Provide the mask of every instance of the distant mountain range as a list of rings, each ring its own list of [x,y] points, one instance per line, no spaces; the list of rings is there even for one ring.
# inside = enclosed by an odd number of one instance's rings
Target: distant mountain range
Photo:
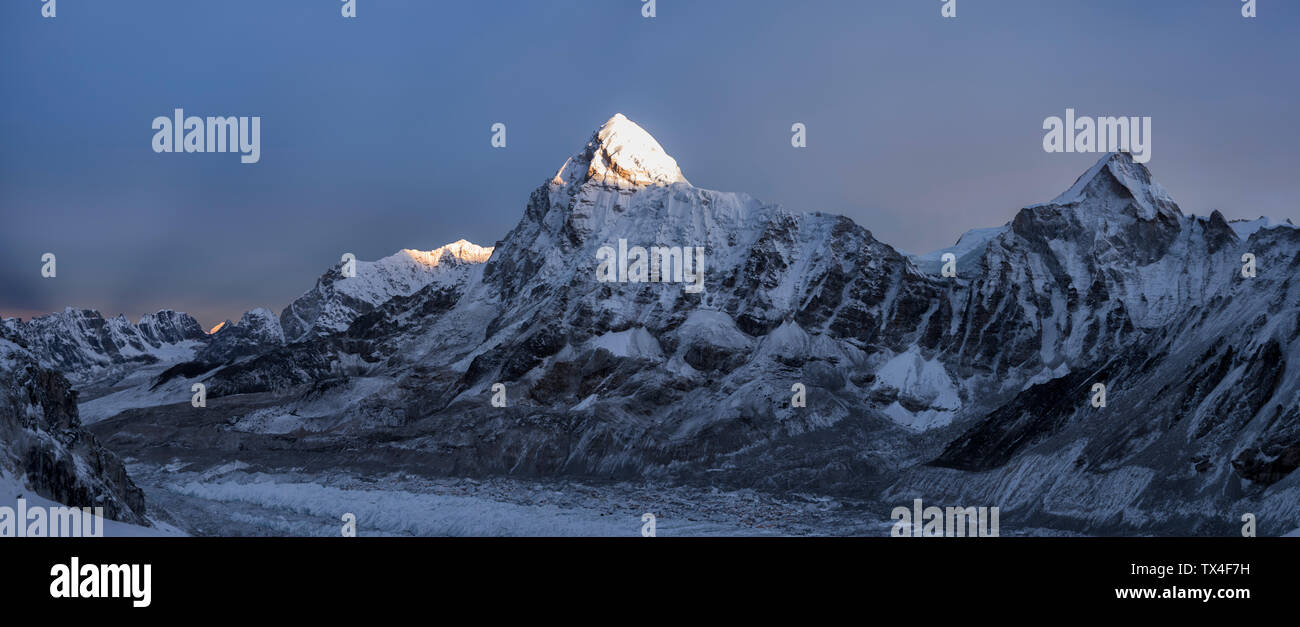
[[[609,478],[849,496],[890,507],[912,501],[1000,507],[1003,527],[1051,533],[1192,535],[1233,533],[1245,512],[1257,515],[1261,534],[1280,535],[1300,524],[1300,286],[1291,281],[1300,265],[1300,229],[1266,220],[1229,223],[1217,211],[1205,218],[1185,214],[1145,167],[1122,153],[1107,154],[1053,201],[1020,209],[1006,225],[968,232],[951,248],[920,256],[904,255],[843,216],[792,211],[739,194],[695,188],[652,136],[617,114],[529,198],[520,223],[491,249],[460,241],[429,252],[406,250],[376,262],[357,262],[355,276],[345,278],[341,262],[279,315],[257,309],[209,336],[187,315],[165,311],[130,322],[75,309],[27,321],[4,320],[6,337],[33,367],[59,371],[82,390],[81,413],[107,447],[140,463],[246,464],[255,469],[390,469],[427,475]],[[694,294],[675,283],[600,281],[598,250],[626,246],[704,248],[705,290]],[[192,384],[206,385],[209,407],[190,408]],[[957,277],[941,276],[943,253],[954,254]],[[1097,384],[1105,385],[1105,407],[1093,406]],[[1242,276],[1248,253],[1257,275]]]

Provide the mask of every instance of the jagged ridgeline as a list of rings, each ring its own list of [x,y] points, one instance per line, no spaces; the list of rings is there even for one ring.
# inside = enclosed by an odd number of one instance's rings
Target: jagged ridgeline
[[[1261,534],[1282,534],[1300,525],[1300,408],[1298,368],[1300,232],[1288,225],[1189,215],[1126,153],[1107,154],[1056,200],[1018,210],[1007,224],[966,233],[952,248],[916,257],[902,254],[844,216],[788,210],[747,196],[695,188],[664,149],[643,129],[619,114],[598,129],[584,147],[530,195],[519,224],[491,249],[460,241],[430,252],[404,251],[346,274],[336,265],[278,316],[259,310],[209,336],[181,323],[150,362],[88,342],[31,341],[42,361],[85,383],[82,412],[109,446],[146,464],[242,462],[262,471],[304,468],[445,475],[644,479],[851,496],[895,505],[913,500],[999,506],[1003,530],[1046,529],[1098,533],[1229,533],[1245,511],[1259,516]],[[703,290],[693,290],[672,271],[701,250]],[[20,335],[68,327],[48,321],[8,324]],[[189,391],[195,382],[207,386],[208,407],[192,408]],[[1097,383],[1107,389],[1104,408],[1091,403]],[[951,259],[955,277],[939,271]],[[1247,254],[1255,275],[1242,273]]]

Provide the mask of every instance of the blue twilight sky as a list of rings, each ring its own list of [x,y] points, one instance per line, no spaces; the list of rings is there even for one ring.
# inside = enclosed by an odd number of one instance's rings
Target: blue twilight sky
[[[649,129],[698,187],[745,192],[792,208],[844,213],[902,251],[922,252],[950,244],[966,229],[1005,223],[1019,207],[1055,197],[1096,160],[1096,155],[1044,153],[1042,120],[1074,107],[1082,115],[1136,115],[1153,117],[1152,171],[1187,212],[1205,214],[1216,207],[1231,218],[1264,215],[1298,222],[1300,1],[1258,0],[1258,18],[1242,19],[1239,0],[958,0],[958,18],[940,18],[940,0],[657,0],[657,18],[643,19],[638,0],[358,0],[358,19],[342,19],[339,0],[57,0],[57,18],[42,19],[39,0],[0,1],[0,315],[22,315],[80,305],[132,318],[165,307],[191,312],[207,327],[260,305],[279,311],[346,251],[371,260],[405,247],[428,249],[462,238],[490,246],[519,221],[529,192],[550,177],[616,111]],[[150,121],[179,107],[194,115],[261,115],[261,162],[242,166],[236,154],[154,154]],[[58,254],[58,278],[39,278],[43,252]],[[508,149],[491,149],[490,126],[508,124]],[[790,125],[807,124],[808,148],[790,148]]]

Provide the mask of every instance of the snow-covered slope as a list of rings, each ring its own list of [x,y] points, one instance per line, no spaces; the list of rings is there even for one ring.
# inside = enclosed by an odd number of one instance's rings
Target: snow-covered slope
[[[455,285],[463,282],[473,267],[487,261],[494,249],[477,246],[463,239],[430,251],[404,249],[395,254],[373,262],[356,261],[356,276],[343,277],[343,263],[332,268],[318,279],[315,287],[285,308],[280,318],[286,340],[291,342],[345,330],[356,318],[395,297],[408,296],[430,284]]]

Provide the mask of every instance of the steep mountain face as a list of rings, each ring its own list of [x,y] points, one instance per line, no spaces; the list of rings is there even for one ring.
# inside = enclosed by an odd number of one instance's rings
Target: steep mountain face
[[[164,344],[176,344],[186,341],[203,339],[205,334],[197,322],[187,314],[170,310],[162,310],[154,314],[145,314],[136,325],[137,329],[147,342],[154,346],[160,346]]]
[[[432,286],[360,317],[342,333],[278,350],[221,370],[208,379],[211,393],[259,392],[341,376],[348,370],[393,378],[395,385],[374,401],[373,412],[410,421],[445,411],[463,417],[483,414],[482,434],[491,433],[501,412],[484,406],[485,393],[497,382],[517,389],[519,409],[559,413],[580,405],[583,413],[627,417],[592,429],[563,460],[528,461],[545,466],[574,463],[576,470],[611,467],[623,473],[672,462],[712,430],[725,431],[732,447],[833,425],[846,417],[872,416],[884,427],[894,421],[915,429],[946,424],[972,399],[972,389],[995,370],[983,364],[967,365],[966,382],[955,381],[937,356],[941,344],[962,345],[955,318],[969,301],[953,284],[921,273],[899,254],[844,217],[795,213],[744,196],[694,188],[643,129],[616,115],[532,197],[522,220],[463,293]],[[682,255],[667,260],[662,273],[672,279],[676,263],[703,261],[701,289],[694,289],[687,270],[677,282],[606,282],[599,275],[600,249],[618,247],[620,240],[633,247],[675,247]],[[815,389],[816,412],[781,404],[795,382]],[[604,449],[604,439],[627,440],[626,428],[638,429],[635,443],[619,449]],[[494,468],[511,455],[473,461]],[[763,421],[761,429],[737,426],[740,419]],[[653,425],[641,424],[643,416],[663,413]],[[519,437],[549,439],[554,434],[534,433]],[[530,453],[551,455],[544,445]]]
[[[1227,286],[1237,266],[1230,255],[1238,239],[1217,212],[1208,219],[1185,217],[1164,191],[1149,179],[1149,173],[1127,155],[1116,153],[1104,158],[1055,201],[1021,210],[1006,231],[989,241],[976,264],[957,268],[962,289],[949,307],[940,307],[930,322],[957,328],[961,333],[935,333],[934,347],[943,349],[962,367],[988,366],[1014,383],[1034,373],[1098,360],[1105,351],[1115,351],[1133,340],[1134,332],[1164,326],[1189,310],[1202,305]]]
[[[990,367],[1004,383],[1019,384],[1030,378],[1055,378],[1068,370],[1100,365],[1127,347],[1210,302],[1232,286],[1232,276],[1240,269],[1237,237],[1217,212],[1208,219],[1183,216],[1177,205],[1150,180],[1147,171],[1123,153],[1105,157],[1057,201],[1023,209],[1011,223],[1011,229],[990,241],[975,267],[958,268],[963,289],[951,308],[941,306],[932,319],[959,332],[938,334],[934,345],[959,367]]]
[[[991,242],[971,286],[971,330],[980,329],[972,349],[958,348],[958,363],[993,363],[1012,380],[1041,367],[1045,373],[991,412],[981,414],[934,459],[931,466],[978,472],[975,476],[919,467],[908,470],[894,488],[896,496],[921,492],[1013,504],[1019,515],[1090,530],[1101,527],[1177,531],[1222,531],[1237,523],[1240,512],[1269,513],[1275,526],[1290,518],[1300,500],[1297,480],[1297,370],[1297,292],[1289,280],[1300,263],[1300,231],[1289,228],[1256,231],[1243,241],[1216,211],[1208,218],[1185,216],[1141,167],[1122,154],[1106,158],[1059,200],[1020,211],[1011,232]],[[1244,278],[1242,256],[1248,252],[1258,257],[1258,277]],[[1106,385],[1107,405],[1094,408],[1095,384]],[[1039,478],[1008,487],[1015,476]]]
[[[75,392],[66,378],[41,366],[12,329],[0,325],[0,468],[6,475],[23,479],[27,488],[44,497],[72,507],[102,507],[105,517],[124,522],[148,525],[143,492],[131,481],[117,456],[101,447],[96,438],[83,428],[78,417]]]
[[[908,391],[874,385],[871,370],[911,345],[923,330],[921,315],[943,289],[940,283],[919,273],[904,257],[846,218],[818,213],[795,213],[742,195],[694,188],[673,168],[637,169],[660,152],[655,144],[640,140],[652,157],[636,160],[613,141],[645,133],[617,115],[546,185],[534,192],[520,224],[507,235],[484,270],[483,284],[465,300],[495,304],[498,310],[482,332],[485,340],[470,350],[438,342],[430,352],[453,355],[468,366],[450,388],[418,388],[415,394],[453,401],[445,410],[473,416],[494,382],[518,389],[512,401],[533,410],[561,415],[578,406],[582,415],[605,416],[557,460],[523,461],[590,471],[630,472],[693,455],[695,461],[780,434],[792,434],[830,425],[848,416],[879,415],[870,409],[889,406]],[[703,290],[691,292],[691,282],[610,282],[600,280],[600,248],[618,249],[621,240],[629,247],[670,247],[702,252]],[[822,389],[819,413],[788,407],[793,383]],[[935,409],[924,393],[904,399],[917,411],[951,412],[956,401],[947,398]],[[623,173],[611,182],[610,171]]]
[[[275,411],[346,434],[367,433],[375,424],[420,430],[433,425],[421,449],[458,448],[432,464],[486,473],[507,470],[637,473],[688,459],[697,465],[758,441],[820,429],[849,417],[879,431],[894,423],[876,409],[896,408],[901,420],[943,422],[961,408],[962,394],[930,355],[908,354],[879,381],[871,371],[907,352],[925,330],[923,315],[947,287],[920,273],[902,256],[844,217],[793,212],[743,196],[694,188],[643,129],[616,115],[532,197],[523,218],[488,261],[451,286],[437,281],[356,317],[344,331],[296,342],[209,372],[209,365],[178,367],[174,374],[205,381],[210,398],[311,387]],[[657,270],[672,282],[607,282],[598,273],[601,248],[618,248],[620,239],[633,247],[675,247]],[[789,407],[790,388],[797,382],[812,390],[809,410]],[[505,383],[509,400],[504,410],[487,403],[495,383]],[[472,451],[457,443],[468,437],[490,444]],[[610,416],[580,430],[578,417]]]
[[[10,318],[4,322],[39,358],[43,366],[59,371],[73,381],[81,382],[113,372],[146,364],[187,359],[207,337],[194,319],[186,314],[169,310],[144,315],[134,326],[123,315],[107,319],[95,311],[68,307],[64,312],[35,317],[25,322]]]
[[[431,284],[452,287],[463,284],[474,266],[485,262],[492,253],[492,248],[479,247],[463,239],[430,251],[405,250],[375,262],[355,261],[355,276],[344,277],[345,264],[341,262],[319,278],[314,288],[286,307],[280,318],[286,340],[293,342],[343,331],[357,318],[394,297],[407,296]]]
[[[1290,531],[1300,496],[1299,372],[1300,294],[1290,280],[1300,263],[1300,230],[1289,227],[1234,229],[1217,212],[1206,218],[1187,215],[1127,154],[1108,154],[1052,202],[1022,208],[1007,225],[964,236],[955,248],[957,277],[941,277],[935,254],[909,259],[843,216],[794,212],[746,196],[695,188],[651,135],[621,115],[612,118],[532,196],[519,223],[492,251],[461,242],[433,252],[433,265],[404,253],[358,268],[352,279],[335,267],[281,316],[285,338],[250,339],[237,351],[179,365],[150,384],[183,392],[193,380],[207,383],[210,399],[245,396],[211,404],[195,428],[168,430],[166,447],[149,447],[159,416],[145,411],[101,425],[132,456],[165,464],[188,449],[225,445],[271,469],[287,437],[313,452],[313,464],[436,474],[625,477],[851,495],[884,503],[936,502],[999,507],[1007,525],[1098,533],[1225,533],[1246,511],[1260,515],[1261,533]],[[1245,253],[1254,255],[1258,275],[1242,276]],[[1096,384],[1105,385],[1106,405],[1095,408]]]

